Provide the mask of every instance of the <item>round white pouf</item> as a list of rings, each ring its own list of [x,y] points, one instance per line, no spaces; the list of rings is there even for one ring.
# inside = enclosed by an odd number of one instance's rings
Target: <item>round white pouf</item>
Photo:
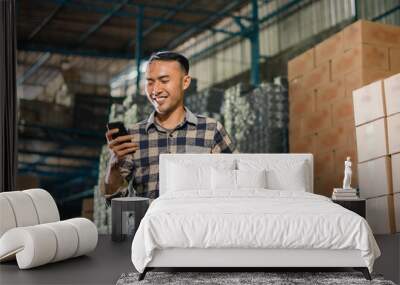
[[[87,253],[95,249],[97,245],[98,239],[98,232],[96,227],[93,222],[85,218],[72,218],[74,219],[65,220],[65,222],[69,223],[74,226],[77,231],[79,240],[78,243],[78,249],[75,254],[74,257],[82,255]]]
[[[34,189],[28,189],[21,192],[28,194],[32,200],[36,209],[37,214],[39,219],[39,224],[55,222],[60,220],[58,209],[54,200],[50,193],[45,190],[38,188]]]
[[[37,213],[34,205],[32,200],[29,195],[21,191],[14,191],[10,192],[3,192],[0,194],[9,201],[14,213],[17,227],[22,227],[35,225],[39,223]]]
[[[5,259],[11,255],[16,255],[17,262],[20,269],[26,269],[39,266],[51,262],[56,254],[57,244],[56,237],[52,230],[41,225],[35,225],[37,226],[21,227],[12,229],[6,232],[0,239],[0,259]]]
[[[10,229],[15,228],[16,226],[16,222],[13,210],[10,203],[7,198],[1,195],[3,193],[0,193],[0,238],[6,232]]]
[[[56,222],[44,224],[41,226],[51,229],[54,233],[56,237],[57,247],[56,254],[51,262],[55,262],[73,257],[78,249],[78,234],[75,229],[71,224],[64,221]]]
[[[46,191],[42,189],[28,189],[30,190],[6,192],[0,193],[0,262],[17,258],[19,269],[26,269],[36,267],[51,262],[55,262],[85,254],[95,249],[98,241],[98,234],[97,229],[93,222],[85,218],[75,218],[59,222],[59,213],[55,202],[50,194]]]

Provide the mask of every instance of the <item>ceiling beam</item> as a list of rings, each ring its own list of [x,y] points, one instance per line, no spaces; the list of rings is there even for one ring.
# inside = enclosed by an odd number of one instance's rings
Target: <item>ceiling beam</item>
[[[175,5],[167,5],[148,3],[137,3],[132,0],[127,3],[127,6],[142,6],[147,9],[161,10],[165,10],[170,12],[173,11],[180,12],[188,14],[198,15],[209,16],[214,15],[215,11],[197,7],[193,8],[180,8]],[[223,16],[232,17],[237,17],[251,21],[251,17],[239,16],[233,15],[233,14],[229,12],[225,12]],[[108,3],[112,3],[115,1],[113,0],[94,0],[98,2]]]
[[[99,6],[92,3],[92,1],[90,5],[88,2],[82,4],[71,2],[65,3],[66,7],[79,11],[83,13],[89,13],[94,14],[92,13],[108,15],[113,11],[108,8]],[[128,11],[124,10],[122,11],[118,11],[113,14],[113,16],[126,18],[130,19],[134,19],[140,15],[137,11]],[[192,23],[178,20],[169,20],[164,23],[177,26],[182,26],[184,27]],[[159,21],[161,17],[157,16],[145,15],[143,17],[144,20],[155,21]],[[45,1],[56,3],[61,3],[65,0],[47,0]]]
[[[28,40],[32,40],[50,21],[58,14],[63,7],[69,0],[63,0],[43,21],[39,26],[38,26],[29,34],[28,39]]]
[[[377,21],[381,20],[381,19],[386,17],[391,14],[392,14],[398,10],[400,10],[400,4],[399,4],[395,6],[391,9],[387,11],[382,14],[375,17],[370,20],[373,21]]]
[[[175,16],[180,10],[181,9],[183,9],[191,3],[192,3],[192,0],[185,0],[185,1],[179,4],[177,8],[164,14],[165,15],[161,16],[161,20],[156,22],[149,27],[145,30],[144,30],[142,34],[142,38],[146,37],[148,34],[163,24],[164,22],[169,20]],[[128,42],[126,49],[130,49],[135,43],[135,39],[133,39]]]
[[[42,54],[35,63],[22,74],[22,76],[17,79],[17,85],[21,85],[22,84],[39,69],[51,56],[52,55],[48,52],[47,52],[43,54]]]
[[[213,22],[219,19],[225,14],[231,12],[235,9],[242,4],[243,1],[239,0],[234,0],[224,7],[216,12],[205,20],[197,22],[190,26],[190,28],[180,35],[167,43],[164,48],[168,50],[172,49],[185,40],[189,38],[209,25]]]
[[[111,11],[106,15],[99,20],[99,22],[94,25],[85,33],[79,38],[77,45],[79,46],[83,44],[89,37],[97,31],[108,21],[119,11],[121,10],[128,1],[129,0],[122,0],[122,2],[115,5]]]
[[[194,62],[200,60],[205,57],[209,56],[212,53],[218,48],[222,47],[234,38],[239,36],[246,37],[251,32],[251,28],[249,28],[237,33],[211,45],[196,53],[189,57],[189,61]],[[294,6],[298,4],[306,4],[310,2],[303,0],[291,0],[286,4],[279,8],[269,13],[263,17],[259,20],[259,24],[275,19],[279,16],[287,14],[285,13],[289,13],[294,9],[290,9]]]
[[[73,55],[74,56],[90,57],[103,58],[109,58],[122,59],[129,60],[134,59],[134,54],[127,52],[111,52],[95,50],[85,49],[74,49],[62,47],[59,47],[43,45],[34,44],[21,41],[18,41],[18,49],[21,50],[26,51],[43,52],[47,52],[66,55],[69,56]]]
[[[104,14],[108,15],[110,13],[110,9],[90,4],[85,3],[84,5],[70,2],[65,5],[75,10],[87,13],[93,13]],[[143,15],[143,20],[152,21],[156,23],[161,22],[164,24],[171,25],[179,27],[188,28],[186,27],[191,26],[195,23],[180,20],[176,20],[172,19],[163,20],[158,16]],[[118,11],[113,16],[125,17],[130,19],[134,19],[139,16],[138,12]],[[205,27],[200,30],[209,30],[215,32],[225,32],[221,31],[211,28]],[[46,0],[55,3],[60,3],[64,0]],[[225,14],[221,11],[220,14],[222,16]],[[239,17],[238,15],[234,17]],[[248,18],[244,17],[240,17],[243,18]],[[107,1],[103,0],[101,1]]]

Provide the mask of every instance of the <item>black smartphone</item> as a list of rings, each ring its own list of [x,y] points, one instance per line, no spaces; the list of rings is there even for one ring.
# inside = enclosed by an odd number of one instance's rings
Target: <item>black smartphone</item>
[[[128,132],[123,123],[124,122],[118,121],[114,122],[107,123],[107,126],[108,130],[114,129],[118,129],[119,130],[118,133],[113,134],[112,137],[114,139],[120,136],[128,135]]]

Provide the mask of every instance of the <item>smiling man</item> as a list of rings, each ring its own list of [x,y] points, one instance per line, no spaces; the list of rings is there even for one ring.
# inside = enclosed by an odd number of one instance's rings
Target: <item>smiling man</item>
[[[114,140],[110,137],[118,130],[111,130],[106,133],[109,151],[111,155],[107,169],[104,191],[105,197],[126,196],[143,196],[153,199],[159,196],[159,154],[164,153],[232,153],[237,152],[231,139],[220,122],[208,117],[192,113],[189,109],[184,106],[184,93],[190,85],[189,64],[187,58],[180,54],[168,51],[154,53],[150,58],[146,72],[146,96],[154,108],[148,119],[138,123],[128,130],[129,135],[119,137]],[[121,187],[124,178],[133,186],[130,191]]]

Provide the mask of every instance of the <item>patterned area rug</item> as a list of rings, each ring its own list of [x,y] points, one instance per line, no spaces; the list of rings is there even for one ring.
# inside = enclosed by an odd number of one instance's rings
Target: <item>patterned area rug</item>
[[[392,281],[384,280],[382,276],[372,274],[373,281],[366,280],[361,272],[148,272],[144,280],[138,281],[139,273],[134,273],[122,274],[116,285],[151,284],[155,284],[159,285],[168,284],[174,285],[195,284],[231,285],[235,284],[239,285],[248,284],[262,284],[273,285],[277,284],[281,285],[304,284],[352,285],[364,284],[395,285]]]

